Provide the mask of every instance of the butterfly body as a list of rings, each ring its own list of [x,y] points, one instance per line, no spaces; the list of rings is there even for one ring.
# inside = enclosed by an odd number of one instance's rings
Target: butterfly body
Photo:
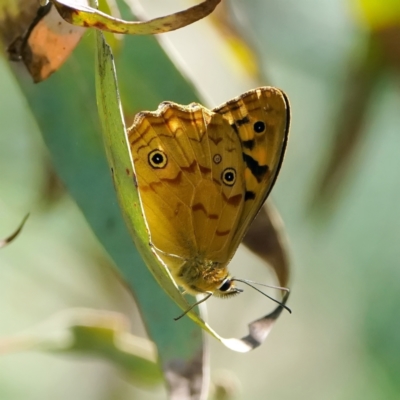
[[[217,289],[228,276],[227,263],[223,264],[204,257],[205,256],[200,254],[184,262],[180,267],[179,267],[176,274],[174,274],[176,280],[179,285],[185,288],[187,292],[194,294],[213,292]]]
[[[223,296],[238,292],[230,278],[227,266],[248,228],[271,189],[282,161],[288,135],[289,111],[288,103],[283,93],[275,88],[264,87],[246,93],[212,110],[195,103],[183,106],[170,102],[161,103],[157,111],[138,113],[128,133],[140,197],[154,251],[170,270],[177,283],[192,294],[207,293]]]

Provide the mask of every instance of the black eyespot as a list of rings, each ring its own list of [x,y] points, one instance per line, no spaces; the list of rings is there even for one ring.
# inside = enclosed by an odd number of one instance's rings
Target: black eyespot
[[[216,154],[213,156],[213,160],[215,164],[219,164],[222,160],[222,156],[220,154]]]
[[[151,151],[148,156],[148,161],[151,167],[158,169],[162,169],[163,168],[167,165],[168,161],[167,155],[159,149],[154,149],[156,150]]]
[[[230,279],[225,279],[221,286],[217,289],[219,289],[219,291],[224,292],[228,291],[231,287],[232,282],[231,281]]]
[[[224,184],[228,186],[232,186],[235,184],[236,180],[236,173],[235,169],[231,168],[227,168],[222,172],[221,177],[221,178]]]
[[[265,123],[262,121],[258,121],[254,123],[253,128],[256,133],[260,133],[264,132],[265,128]]]

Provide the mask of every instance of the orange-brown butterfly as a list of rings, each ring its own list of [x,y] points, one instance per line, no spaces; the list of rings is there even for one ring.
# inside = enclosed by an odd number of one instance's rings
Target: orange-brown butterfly
[[[155,112],[142,112],[136,115],[133,125],[128,132],[131,152],[133,157],[139,192],[154,251],[169,269],[176,282],[191,294],[205,294],[223,297],[240,292],[229,273],[227,266],[253,220],[273,187],[282,163],[288,138],[290,115],[288,99],[281,90],[271,87],[262,87],[247,92],[210,111],[196,102],[184,107],[169,101],[161,103]]]

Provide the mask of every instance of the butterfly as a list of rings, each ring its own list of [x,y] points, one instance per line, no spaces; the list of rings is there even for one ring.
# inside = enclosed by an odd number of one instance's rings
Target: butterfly
[[[236,287],[227,267],[250,225],[273,187],[282,163],[288,139],[290,116],[289,100],[281,90],[271,87],[262,87],[249,91],[211,110],[197,103],[184,106],[168,101],[161,103],[155,112],[139,112],[128,130],[128,136],[140,198],[150,236],[150,242],[157,257],[167,266],[176,282],[188,293],[222,297],[233,295],[242,291]]]

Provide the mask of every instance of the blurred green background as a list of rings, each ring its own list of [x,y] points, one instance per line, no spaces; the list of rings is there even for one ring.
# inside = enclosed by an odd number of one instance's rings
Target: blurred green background
[[[293,116],[290,142],[285,162],[271,197],[282,215],[289,237],[293,267],[292,294],[289,302],[293,315],[283,314],[264,345],[249,354],[235,354],[210,337],[211,377],[216,381],[225,381],[239,399],[398,399],[400,390],[400,324],[398,316],[399,294],[400,225],[396,216],[400,215],[399,88],[395,69],[391,67],[377,78],[362,120],[362,135],[339,188],[326,203],[312,203],[317,185],[333,147],[335,133],[342,120],[353,112],[353,107],[342,108],[349,86],[348,73],[362,60],[373,32],[368,24],[354,16],[355,1],[287,0],[226,1],[223,14],[231,13],[235,25],[257,54],[261,75],[257,85],[269,84],[282,88],[290,98]],[[45,320],[57,311],[72,307],[89,307],[122,312],[131,319],[134,334],[145,335],[134,300],[110,269],[111,262],[94,237],[74,202],[57,182],[35,121],[3,57],[0,61],[0,172],[0,235],[4,237],[11,233],[28,211],[32,214],[20,237],[11,245],[0,251],[0,336],[10,336]],[[112,365],[95,359],[27,352],[0,356],[0,398],[6,400],[55,398],[60,399],[165,399],[164,389],[149,390],[134,388]],[[163,35],[168,47],[209,106],[214,106],[250,88],[257,79],[243,72],[249,59],[237,64],[201,22],[180,32]],[[228,301],[213,299],[207,302],[209,324],[225,336],[245,335],[245,323],[264,313],[266,299],[248,290],[244,294]],[[263,266],[248,251],[240,249],[232,264],[233,274],[258,281],[265,279]],[[154,1],[148,11],[151,17],[184,8],[186,2]]]

